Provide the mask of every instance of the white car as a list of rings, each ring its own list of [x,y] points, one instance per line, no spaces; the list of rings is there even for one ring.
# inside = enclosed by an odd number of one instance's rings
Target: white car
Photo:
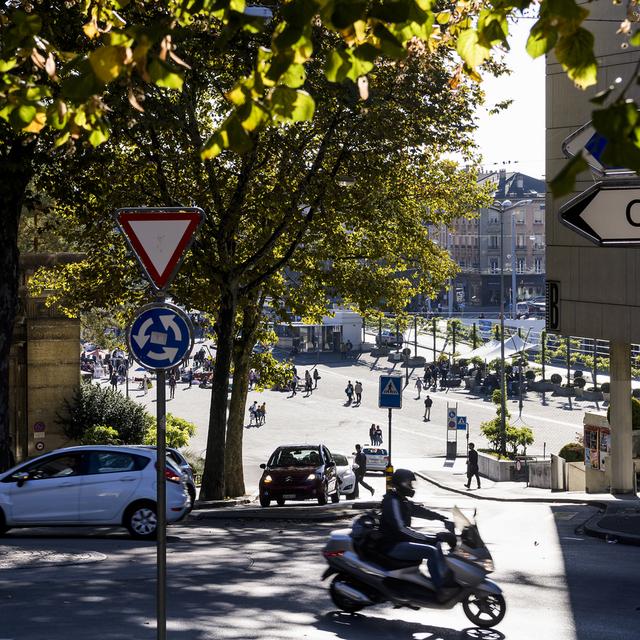
[[[156,450],[136,447],[116,446],[79,446],[60,449],[20,464],[0,475],[0,535],[13,527],[74,525],[95,526],[113,525],[126,527],[134,538],[151,539],[155,537],[157,525],[156,506]],[[166,466],[167,523],[178,521],[188,512],[190,501],[183,472],[168,459]]]
[[[363,447],[363,452],[366,457],[366,471],[380,471],[384,472],[387,466],[389,458],[387,450],[385,448],[374,446]]]
[[[359,466],[352,462],[352,460],[343,454],[335,453],[331,453],[336,464],[336,472],[338,479],[341,494],[347,496],[347,499],[355,499],[356,495],[356,481],[355,470]]]

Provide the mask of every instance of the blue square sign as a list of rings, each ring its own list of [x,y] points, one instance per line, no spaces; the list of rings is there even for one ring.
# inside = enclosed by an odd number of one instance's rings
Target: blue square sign
[[[380,376],[379,389],[379,408],[402,408],[402,386],[403,378],[400,376]]]

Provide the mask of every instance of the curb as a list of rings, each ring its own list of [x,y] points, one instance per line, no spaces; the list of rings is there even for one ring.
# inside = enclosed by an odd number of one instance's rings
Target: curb
[[[582,526],[583,531],[587,535],[605,540],[611,543],[620,543],[635,546],[640,546],[640,535],[636,535],[605,528],[599,526],[599,522],[608,514],[606,508],[604,511],[594,515],[585,522]]]
[[[415,471],[415,475],[432,484],[442,489],[467,497],[471,497],[480,500],[503,502],[523,502],[560,504],[558,503],[569,504],[578,504],[591,506],[606,509],[606,503],[598,500],[588,500],[572,498],[553,498],[519,497],[513,498],[494,496],[486,496],[451,487],[439,482],[428,476],[423,472]]]
[[[244,504],[248,504],[251,502],[251,498],[236,498],[234,499],[230,499],[207,501],[196,500],[193,507],[193,510],[212,509],[222,509],[230,507],[233,507]]]

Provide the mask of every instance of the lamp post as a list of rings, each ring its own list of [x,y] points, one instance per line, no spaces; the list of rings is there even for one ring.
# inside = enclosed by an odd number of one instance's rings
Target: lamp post
[[[530,202],[530,200],[524,200],[514,204],[508,200],[501,201],[495,201],[493,205],[488,208],[500,214],[500,336],[501,348],[500,387],[501,393],[500,455],[506,455],[506,402],[505,369],[504,318],[505,309],[504,300],[505,298],[504,291],[504,215],[506,212]],[[512,230],[512,246],[514,236]],[[512,256],[516,253],[512,250]],[[512,218],[512,229],[514,227]]]

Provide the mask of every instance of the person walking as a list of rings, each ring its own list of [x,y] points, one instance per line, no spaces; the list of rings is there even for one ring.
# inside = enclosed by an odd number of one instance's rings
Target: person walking
[[[376,442],[378,446],[382,445],[383,441],[383,437],[382,430],[380,426],[381,425],[377,425],[376,430]]]
[[[146,372],[143,376],[142,384],[143,390],[143,394],[146,395],[148,394],[149,382]]]
[[[355,488],[356,497],[358,496],[359,490],[359,485],[361,485],[370,491],[372,496],[374,495],[374,489],[363,480],[366,473],[366,455],[361,450],[361,444],[355,444],[356,452],[354,461],[357,466],[355,470],[356,483]]]
[[[425,407],[424,420],[425,421],[430,421],[430,413],[433,402],[433,401],[428,394],[424,402]]]
[[[353,398],[354,388],[350,380],[349,380],[347,385],[345,389],[345,393],[347,397],[347,405],[351,405]]]
[[[188,384],[187,388],[191,388],[192,387],[193,377],[193,369],[191,368],[189,368],[187,372],[187,378]]]
[[[471,480],[475,476],[477,483],[477,488],[480,490],[481,486],[479,474],[478,455],[474,443],[469,443],[469,446],[467,462],[467,482],[464,486],[468,489],[470,489]]]
[[[423,383],[422,379],[418,376],[415,383],[415,387],[416,387],[418,392],[418,396],[417,399],[420,399]]]
[[[169,376],[168,382],[170,394],[169,397],[170,399],[174,399],[175,397],[176,384],[177,384],[175,372],[171,372]]]
[[[321,377],[316,367],[313,372],[314,388],[315,389],[317,389],[318,383],[318,381]]]
[[[356,400],[356,404],[361,404],[361,399],[362,395],[363,387],[362,383],[360,381],[356,381],[354,388]]]
[[[266,421],[266,402],[264,402],[258,407],[257,414],[257,422],[258,426],[259,426],[263,425]]]
[[[291,381],[291,397],[295,396],[297,393],[297,388],[299,379],[296,373],[295,372]]]
[[[249,426],[251,426],[255,420],[257,427],[258,419],[257,413],[258,409],[258,405],[256,400],[250,406],[248,412],[249,410],[250,419]]]
[[[370,442],[371,446],[374,446],[376,442],[376,425],[372,424],[369,430],[369,434]]]
[[[305,391],[307,395],[307,396],[311,394],[312,394],[313,388],[313,384],[311,375],[309,371],[305,369]]]
[[[118,378],[117,370],[113,369],[110,378],[110,383],[114,391],[116,391],[117,390]]]

